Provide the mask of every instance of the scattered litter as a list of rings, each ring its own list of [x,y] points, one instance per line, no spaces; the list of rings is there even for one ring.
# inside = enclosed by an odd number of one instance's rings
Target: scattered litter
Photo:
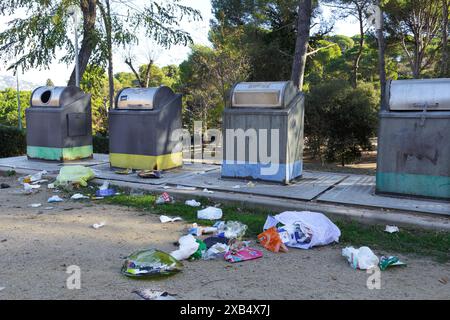
[[[24,184],[26,183],[30,184],[34,182],[36,182],[42,180],[42,176],[47,174],[48,172],[44,170],[35,174],[19,178],[19,182]]]
[[[55,189],[55,184],[53,183],[49,184],[47,186],[48,189]]]
[[[99,188],[99,190],[107,190],[109,189],[109,185],[110,185],[109,181],[104,181],[103,183]]]
[[[87,187],[87,182],[95,177],[94,171],[90,168],[82,166],[65,166],[61,168],[61,169],[56,179],[56,185],[78,184],[84,187]]]
[[[102,197],[100,198],[111,197],[117,195],[116,191],[113,189],[108,189],[104,190],[97,190],[95,194],[96,197]]]
[[[237,221],[227,221],[224,226],[224,237],[228,239],[241,239],[245,234],[248,228],[247,225]]]
[[[182,263],[178,261],[170,255],[164,252],[153,249],[136,252],[127,257],[122,268],[122,273],[127,276],[132,277],[141,277],[164,276],[171,275],[181,271],[183,267]]]
[[[97,197],[92,197],[91,200],[102,200],[105,198],[103,197],[99,197],[95,196]]]
[[[92,227],[97,230],[98,229],[99,229],[105,226],[107,224],[104,222],[102,222],[98,224],[93,224]]]
[[[161,215],[160,218],[161,223],[166,223],[171,222],[182,221],[182,218],[181,217],[177,217],[173,218],[163,215]]]
[[[189,234],[181,237],[178,242],[179,242],[179,249],[175,251],[173,251],[170,255],[179,261],[189,259],[199,248],[199,244],[193,236]]]
[[[163,186],[163,189],[167,189],[165,190],[170,189],[173,187],[167,186]]]
[[[142,299],[147,300],[176,300],[175,295],[167,292],[157,291],[150,289],[136,289],[138,290],[133,290],[132,293],[134,293],[141,297]]]
[[[196,239],[196,241],[199,245],[197,251],[189,258],[196,260],[202,259],[206,253],[207,249],[206,245],[202,240]]]
[[[39,189],[42,186],[38,185],[32,185],[28,183],[24,183],[23,186],[24,188],[24,192],[27,193],[31,193],[35,190]]]
[[[185,204],[192,207],[200,207],[201,205],[201,203],[196,201],[197,200],[186,200]]]
[[[52,210],[55,208],[53,207],[45,207],[44,210]]]
[[[214,192],[215,191],[211,191],[206,188],[204,189],[203,190],[204,193],[213,194]]]
[[[347,247],[342,250],[342,255],[347,259],[350,264],[354,269],[367,270],[375,267],[379,265],[379,258],[373,253],[371,249],[367,247],[363,247],[356,249],[353,247]]]
[[[31,204],[30,207],[34,208],[38,208],[42,206],[42,204],[40,203],[33,203],[35,204]]]
[[[191,226],[193,227],[189,229],[188,234],[199,236],[206,234],[210,234],[215,233],[219,230],[218,229],[214,227],[201,227],[196,224],[198,223],[195,223]]]
[[[264,232],[257,236],[258,239],[263,247],[270,251],[277,253],[281,251],[282,252],[287,252],[288,250],[286,246],[280,236],[276,227],[272,227],[264,231]]]
[[[1,183],[0,185],[0,189],[5,189],[10,188],[10,185],[5,183]]]
[[[228,251],[224,256],[225,260],[229,261],[229,262],[233,263],[251,260],[257,259],[262,257],[263,253],[259,250],[254,249],[252,248],[246,247],[238,251]]]
[[[54,196],[53,196],[48,199],[48,203],[52,203],[63,202],[64,200],[58,196],[56,195]]]
[[[211,236],[213,237],[209,237],[203,240],[207,247],[209,249],[215,245],[218,244],[226,244],[228,243],[228,239],[224,238],[225,237]]]
[[[240,185],[236,185],[231,188],[233,189],[239,189],[242,187]]]
[[[398,257],[395,256],[385,257],[384,256],[380,258],[379,267],[381,271],[385,271],[387,269],[391,267],[402,266],[406,266],[406,264],[400,261]]]
[[[159,196],[155,203],[158,205],[163,204],[165,204],[173,202],[173,198],[166,192],[165,192]]]
[[[131,169],[127,169],[123,170],[115,171],[115,174],[124,175],[129,175],[133,173],[133,170]]]
[[[208,248],[208,249],[203,257],[203,260],[210,260],[219,258],[223,258],[225,254],[229,251],[229,246],[225,243],[215,243],[215,244]],[[206,240],[205,243],[206,245]]]
[[[251,181],[250,181],[246,184],[248,185],[246,186],[251,188],[256,186],[256,184]]]
[[[138,174],[139,177],[145,179],[161,179],[162,177],[162,171],[144,170],[145,171],[140,171]]]
[[[192,187],[182,186],[178,185],[176,188],[180,190],[195,191],[196,189],[196,187]]]
[[[440,283],[445,285],[448,284],[449,280],[449,279],[448,277],[444,277],[440,279],[439,280]]]
[[[284,225],[277,230],[279,232],[284,244],[289,247],[293,247],[301,249],[309,249],[313,247],[327,245],[336,242],[338,242],[341,235],[339,228],[324,215],[320,213],[304,211],[302,212],[284,212],[274,217],[270,216],[268,217],[264,226],[264,231],[279,224]]]
[[[212,207],[207,207],[206,209],[200,210],[197,213],[197,217],[198,219],[207,220],[217,220],[222,218],[223,214],[222,210],[220,208]]]
[[[40,180],[36,180],[38,181],[31,182],[32,185],[41,184],[48,182],[48,180],[46,179],[42,179]]]
[[[6,287],[0,287],[0,291],[3,291],[5,288]]]
[[[385,232],[393,234],[391,233],[397,233],[399,232],[399,228],[396,226],[388,226],[390,225],[386,226]]]
[[[89,199],[89,197],[87,196],[85,196],[81,194],[77,193],[78,194],[74,194],[71,198],[73,200]]]

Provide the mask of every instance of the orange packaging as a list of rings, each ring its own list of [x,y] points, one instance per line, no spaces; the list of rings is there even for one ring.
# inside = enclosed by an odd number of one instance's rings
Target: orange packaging
[[[287,248],[282,241],[280,236],[275,226],[261,233],[258,237],[257,237],[263,247],[264,247],[268,250],[274,252],[287,252],[288,250]]]

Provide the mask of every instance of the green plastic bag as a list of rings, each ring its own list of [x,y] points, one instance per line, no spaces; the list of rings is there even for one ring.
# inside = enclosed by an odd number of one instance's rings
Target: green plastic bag
[[[202,240],[196,239],[196,241],[199,245],[198,249],[190,258],[194,260],[198,260],[202,258],[204,253],[207,251],[207,247],[205,243]]]
[[[84,187],[87,186],[87,182],[95,177],[95,175],[92,169],[82,166],[64,166],[60,171],[60,172],[56,179],[56,185],[78,184]]]
[[[125,261],[121,271],[125,275],[129,277],[141,278],[146,277],[152,277],[172,275],[181,271],[183,267],[183,264],[168,254],[159,250],[151,249],[149,250],[144,250],[136,252],[129,256]]]

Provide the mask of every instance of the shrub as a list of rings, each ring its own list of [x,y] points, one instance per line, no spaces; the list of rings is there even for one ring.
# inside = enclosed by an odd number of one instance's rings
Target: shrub
[[[22,155],[26,154],[26,130],[19,130],[18,128],[0,125],[0,158],[10,157]]]
[[[94,135],[93,138],[93,147],[94,153],[107,154],[109,154],[109,138],[105,136],[99,135]]]
[[[370,139],[375,135],[377,126],[377,111],[378,101],[377,92],[371,84],[360,83],[357,89],[352,88],[348,82],[342,81],[330,81],[313,87],[306,100],[305,133],[308,145],[314,155],[324,157],[328,162],[340,161],[343,166],[360,158],[362,150],[371,149]]]

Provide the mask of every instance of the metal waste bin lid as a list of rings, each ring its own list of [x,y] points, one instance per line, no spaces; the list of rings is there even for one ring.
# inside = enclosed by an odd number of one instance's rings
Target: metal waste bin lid
[[[31,97],[31,107],[51,107],[55,108],[62,107],[66,105],[70,104],[80,98],[83,93],[80,88],[75,86],[61,87],[52,87],[42,86],[44,87],[39,87],[34,90]]]
[[[388,84],[389,100],[389,109],[392,111],[422,111],[426,109],[430,111],[441,111],[450,110],[450,79],[423,79],[390,81]]]
[[[271,108],[284,108],[288,107],[290,103],[298,92],[295,88],[292,81],[288,81],[284,82],[246,82],[238,83],[233,89],[231,99],[231,107],[248,107]]]
[[[163,106],[173,99],[175,95],[173,91],[169,87],[161,86],[162,87],[144,88],[125,88],[119,92],[116,98],[116,108],[119,109],[144,110],[151,110],[159,108]]]

